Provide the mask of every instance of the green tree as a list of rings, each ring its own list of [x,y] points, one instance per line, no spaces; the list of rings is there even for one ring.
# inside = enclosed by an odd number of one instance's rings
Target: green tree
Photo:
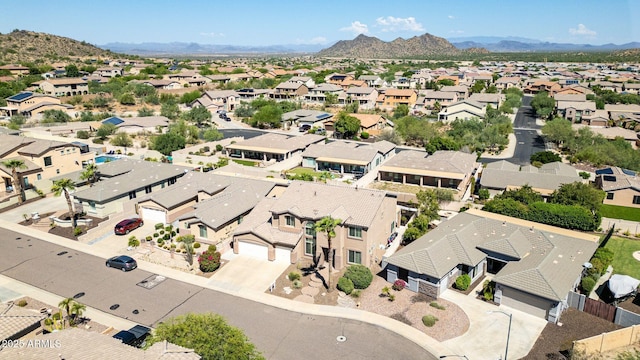
[[[200,128],[202,126],[211,120],[212,116],[211,112],[202,106],[195,106],[190,110],[182,114],[182,118],[189,122],[197,124]]]
[[[82,180],[86,180],[88,183],[91,188],[98,179],[99,175],[99,171],[98,166],[94,163],[89,163],[84,169],[81,173],[79,178]]]
[[[531,163],[535,162],[539,162],[543,164],[545,164],[553,162],[557,162],[561,161],[561,156],[551,151],[543,151],[532,154],[530,158]]]
[[[70,311],[70,325],[73,326],[78,322],[78,320],[82,318],[82,316],[86,310],[86,305],[74,301],[72,304]]]
[[[425,148],[430,155],[439,150],[449,150],[458,151],[461,147],[459,143],[449,137],[444,137],[438,136],[431,139],[428,143]]]
[[[341,112],[336,115],[335,125],[335,129],[343,138],[348,139],[352,138],[358,134],[361,125],[360,120],[354,117],[349,115],[345,112]]]
[[[589,184],[578,182],[563,184],[551,194],[548,202],[566,205],[577,205],[582,206],[588,209],[594,214],[598,212],[606,195],[605,192]]]
[[[474,82],[474,83],[469,90],[470,90],[470,93],[474,94],[478,93],[482,93],[483,89],[484,91],[486,87],[486,82],[483,80],[478,80]]]
[[[208,128],[210,129],[203,130],[201,133],[200,138],[201,138],[205,141],[209,142],[216,141],[223,139],[224,135],[221,132],[214,128]]]
[[[110,140],[110,144],[114,146],[129,147],[133,146],[133,141],[129,135],[125,132],[119,132],[115,134],[115,136]]]
[[[18,169],[27,169],[27,166],[23,160],[15,159],[11,159],[2,162],[3,166],[11,170],[13,186],[15,187],[15,190],[18,195],[18,205],[21,205],[25,200],[25,196],[23,186],[22,179],[18,172]]]
[[[531,105],[537,115],[541,118],[546,119],[550,117],[553,112],[555,105],[555,100],[549,96],[548,92],[541,92],[536,94],[532,100]]]
[[[91,122],[96,121],[96,119],[93,113],[89,111],[82,111],[80,115],[80,121],[83,122]]]
[[[62,320],[63,322],[63,328],[64,326],[64,318],[66,318],[71,326],[71,310],[72,304],[76,301],[72,298],[65,298],[59,302],[58,307],[59,308],[61,313],[62,313],[63,309],[66,314]]]
[[[438,211],[440,210],[438,198],[438,194],[433,189],[428,189],[419,191],[416,195],[418,202],[418,210],[419,214],[424,216],[429,222],[440,218]]]
[[[335,219],[330,216],[325,216],[319,221],[315,223],[315,231],[325,233],[327,240],[327,249],[326,254],[328,258],[325,259],[328,264],[328,269],[329,273],[328,278],[328,289],[329,293],[332,289],[331,284],[332,269],[334,265],[334,250],[332,246],[332,239],[336,236],[335,232],[335,228],[342,223],[342,219]]]
[[[172,132],[170,132],[165,134],[159,135],[152,139],[152,148],[158,151],[164,155],[169,156],[173,151],[177,150],[184,149],[186,142],[185,137],[179,134]]]
[[[164,102],[166,103],[162,103],[161,108],[160,115],[168,118],[172,120],[174,120],[178,118],[180,114],[180,110],[178,105],[176,104],[178,103]]]
[[[43,113],[43,117],[41,121],[43,123],[63,123],[71,121],[71,117],[66,113],[64,111],[58,110],[45,110]]]
[[[189,92],[182,95],[179,100],[179,103],[187,104],[191,104],[194,101],[202,96],[202,94],[199,90],[195,90],[190,92]]]
[[[74,210],[69,191],[73,191],[75,188],[75,183],[71,179],[65,178],[53,181],[52,191],[56,197],[60,196],[64,194],[68,207],[70,220],[71,220],[72,228],[76,228],[77,226]]]
[[[517,189],[508,190],[500,194],[495,196],[496,199],[512,199],[526,205],[529,205],[535,202],[539,202],[543,201],[542,195],[534,190],[530,185],[526,184]]]
[[[568,144],[574,140],[576,136],[576,132],[572,128],[570,121],[562,118],[556,118],[547,122],[541,129],[542,133],[548,140],[556,143],[560,145],[564,144]]]
[[[281,127],[281,121],[283,110],[279,106],[275,105],[265,105],[260,108],[253,116],[250,122],[251,126],[261,128],[277,128]]]
[[[131,93],[126,93],[122,95],[121,95],[119,99],[119,102],[123,105],[135,105],[136,103],[136,101],[134,95]]]
[[[77,66],[73,64],[70,64],[65,67],[65,72],[67,77],[78,77],[81,75]]]
[[[408,105],[404,104],[399,104],[394,110],[393,117],[394,119],[398,119],[407,116],[409,113],[409,109]]]
[[[138,112],[138,117],[147,117],[154,116],[154,111],[151,109],[146,107],[142,107]]]
[[[115,133],[117,129],[118,128],[114,125],[110,123],[103,123],[98,129],[96,133],[96,136],[101,139],[104,140],[109,136]]]
[[[229,325],[222,316],[210,313],[200,314],[189,313],[170,319],[159,324],[150,340],[150,344],[163,341],[167,341],[183,347],[192,349],[205,360],[231,359],[244,360],[263,360],[264,358],[241,330]]]
[[[338,95],[334,93],[326,93],[325,98],[324,106],[329,106],[337,104],[338,100]]]

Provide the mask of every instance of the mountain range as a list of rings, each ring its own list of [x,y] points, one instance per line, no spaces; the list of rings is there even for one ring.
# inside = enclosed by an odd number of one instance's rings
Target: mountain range
[[[488,37],[481,36],[477,37],[464,37],[450,38],[448,39],[457,49],[482,48],[492,52],[546,52],[565,51],[604,52],[637,48],[640,48],[640,42],[632,42],[618,45],[613,43],[598,45],[585,44],[563,43],[545,42],[533,39],[516,37]]]
[[[189,43],[183,42],[159,43],[160,42],[130,43],[115,42],[102,45],[100,47],[111,51],[143,56],[164,55],[209,55],[222,54],[226,55],[241,54],[279,54],[302,53],[314,53],[319,51],[327,45],[315,44],[290,44],[280,45],[258,46],[225,45],[223,44],[200,44],[193,42]]]

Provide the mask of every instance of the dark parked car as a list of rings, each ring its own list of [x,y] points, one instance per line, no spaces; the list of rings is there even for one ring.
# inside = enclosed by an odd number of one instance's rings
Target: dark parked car
[[[300,126],[299,129],[300,132],[305,132],[310,130],[311,129],[311,125],[307,124],[304,124]]]
[[[119,222],[114,228],[114,230],[115,234],[120,235],[129,234],[129,232],[143,226],[143,220],[140,218],[129,218],[131,219],[126,219]]]
[[[120,269],[123,271],[130,271],[137,268],[137,264],[136,260],[128,256],[124,255],[119,255],[121,256],[116,256],[111,258],[106,261],[106,266],[109,267]]]
[[[151,329],[144,326],[136,325],[128,330],[124,330],[119,332],[112,337],[118,339],[128,345],[136,347],[141,348],[145,346],[146,338],[150,335]]]

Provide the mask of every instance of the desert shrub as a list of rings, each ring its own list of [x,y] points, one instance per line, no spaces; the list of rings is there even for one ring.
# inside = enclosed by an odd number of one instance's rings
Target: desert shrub
[[[95,144],[103,144],[104,142],[105,141],[99,138],[93,138],[92,141]]]
[[[300,280],[297,280],[293,281],[293,285],[292,283],[293,288],[298,289],[302,288],[303,285],[301,281]]]
[[[151,241],[152,240],[152,236],[146,236],[145,239],[147,241]]]
[[[22,299],[15,304],[20,307],[25,307],[27,305],[27,301],[24,299]]]
[[[82,228],[78,227],[75,227],[73,231],[74,236],[79,236],[83,232]]]
[[[406,286],[407,284],[404,280],[400,279],[396,279],[398,280],[395,280],[393,285],[392,286],[393,290],[399,291],[403,290]]]
[[[216,249],[215,245],[210,245],[208,249],[199,256],[198,261],[200,265],[200,270],[204,272],[212,272],[216,270],[220,267],[220,260],[221,254]]]
[[[392,302],[395,301],[395,296],[394,294],[390,294],[388,298],[388,300]]]
[[[593,289],[596,283],[596,281],[593,277],[589,276],[583,278],[581,282],[581,286],[585,294],[589,294]]]
[[[471,283],[471,279],[469,275],[468,274],[465,274],[458,276],[455,282],[455,284],[456,288],[462,291],[466,291],[470,285]]]
[[[354,289],[354,285],[352,281],[349,279],[345,277],[341,277],[338,281],[337,288],[341,291],[348,295],[351,294]]]
[[[301,276],[301,274],[297,272],[291,271],[288,275],[289,280],[293,281],[298,280],[300,280]]]
[[[155,226],[155,230],[159,230],[164,228],[164,224],[162,223],[158,223],[153,226]]]
[[[360,137],[363,139],[368,139],[369,137],[370,136],[368,132],[363,132],[365,131],[361,132]]]
[[[138,247],[140,245],[140,241],[134,236],[130,236],[128,240],[128,246],[133,247]]]
[[[196,242],[193,244],[193,248],[196,249],[200,248],[201,246],[202,245],[198,242]]]
[[[480,189],[478,192],[478,198],[481,200],[485,200],[489,199],[490,195],[490,193],[488,189]]]
[[[223,149],[222,145],[218,144],[217,144],[215,148],[216,151],[222,151]]]
[[[355,289],[351,292],[350,296],[354,298],[359,298],[361,294],[361,290],[357,290]]]
[[[438,318],[432,315],[426,315],[422,317],[422,321],[424,325],[428,327],[432,327],[438,320]]]
[[[493,301],[494,297],[495,285],[495,281],[486,280],[483,284],[483,296],[486,301]]]
[[[390,288],[387,286],[386,286],[382,288],[381,292],[381,296],[389,296],[390,294]]]
[[[89,135],[88,131],[83,130],[79,130],[78,132],[77,130],[76,137],[79,139],[89,139],[90,135]]]
[[[370,270],[366,266],[359,264],[349,266],[345,272],[344,277],[352,281],[353,284],[356,289],[366,289],[371,283],[373,279],[373,275]]]
[[[435,301],[432,301],[430,304],[430,306],[440,310],[445,310],[446,308],[446,307],[442,305]]]
[[[154,233],[153,236],[154,238],[158,238],[159,237],[159,233]]]

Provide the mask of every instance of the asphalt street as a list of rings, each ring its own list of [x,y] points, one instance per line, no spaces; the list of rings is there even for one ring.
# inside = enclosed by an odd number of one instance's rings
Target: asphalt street
[[[391,357],[401,359],[434,359],[437,358],[413,342],[393,332],[377,326],[354,320],[303,314],[270,306],[168,278],[149,289],[138,284],[156,275],[139,269],[127,273],[106,267],[104,259],[1,228],[0,233],[0,270],[1,274],[64,297],[76,297],[78,301],[98,310],[148,326],[154,326],[170,317],[190,312],[212,312],[224,316],[230,324],[239,327],[268,359],[375,359]],[[345,335],[347,341],[337,342],[337,336]]]

